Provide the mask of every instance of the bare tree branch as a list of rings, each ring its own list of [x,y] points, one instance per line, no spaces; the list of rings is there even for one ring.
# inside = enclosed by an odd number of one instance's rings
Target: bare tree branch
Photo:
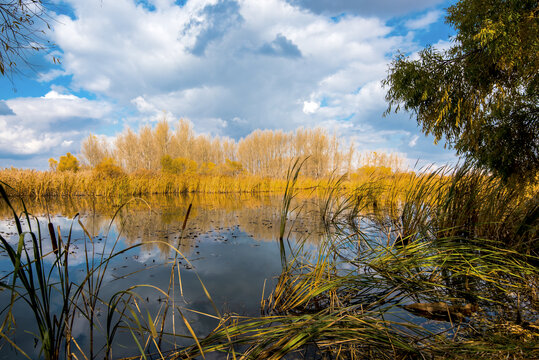
[[[14,74],[22,74],[23,69],[33,69],[34,65],[29,60],[30,56],[35,52],[42,51],[52,48],[53,44],[47,39],[45,31],[50,28],[50,21],[53,19],[49,16],[42,0],[12,0],[0,2],[0,75],[5,76],[12,80]],[[53,61],[57,63],[58,59],[53,57]]]

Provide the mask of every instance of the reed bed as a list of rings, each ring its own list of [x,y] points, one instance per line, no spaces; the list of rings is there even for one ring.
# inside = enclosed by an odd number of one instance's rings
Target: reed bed
[[[421,176],[397,179],[393,182],[367,182],[350,191],[340,179],[334,179],[330,188],[321,190],[319,213],[328,231],[316,255],[300,246],[291,253],[276,286],[261,304],[263,315],[255,319],[232,317],[201,342],[199,347],[192,347],[173,354],[172,358],[188,358],[206,352],[234,352],[241,359],[317,358],[324,359],[443,359],[447,358],[474,359],[538,358],[539,354],[539,276],[537,245],[539,227],[537,193],[509,187],[484,172],[466,166],[456,169],[443,169]],[[225,329],[233,341],[224,340]]]
[[[18,236],[16,243],[10,242],[0,234],[0,249],[8,255],[12,270],[0,278],[0,289],[9,295],[9,302],[0,309],[0,346],[10,345],[22,358],[75,359],[116,358],[116,339],[121,332],[130,334],[135,347],[144,359],[151,345],[160,352],[158,344],[163,334],[157,335],[156,327],[166,322],[162,309],[152,316],[137,291],[146,287],[167,299],[169,294],[152,284],[136,284],[119,290],[106,300],[101,294],[102,288],[110,279],[110,264],[116,258],[142,245],[141,243],[117,249],[120,234],[114,239],[107,238],[96,248],[97,241],[75,215],[66,237],[62,237],[60,227],[56,227],[49,221],[47,225],[48,236],[42,230],[40,221],[29,212],[21,198],[20,204],[23,210],[19,215],[6,190],[7,185],[0,182],[0,199],[11,212]],[[81,277],[73,274],[70,265],[73,249],[76,245],[84,248],[85,275]],[[32,347],[22,348],[17,342],[22,331],[35,339],[34,348],[40,349],[37,354]],[[82,229],[86,237],[83,244],[73,244],[72,232],[75,221]],[[72,333],[73,328],[85,326],[85,343],[79,343]],[[161,241],[154,241],[155,244],[164,245],[177,254],[176,258],[189,262],[177,248]],[[26,323],[16,322],[21,311],[32,314],[33,321]],[[102,313],[106,314],[104,321],[98,318]]]
[[[400,251],[382,246],[361,248],[361,254],[352,261],[332,260],[334,252],[333,244],[311,264],[294,258],[289,269],[280,276],[279,283],[262,305],[266,315],[253,319],[231,317],[196,346],[171,354],[170,358],[190,358],[213,352],[231,353],[233,348],[238,359],[279,359],[288,356],[294,358],[347,359],[360,358],[379,359],[464,358],[536,358],[539,339],[533,327],[526,323],[517,324],[502,318],[503,314],[514,314],[517,301],[514,293],[526,293],[530,287],[530,281],[537,281],[537,270],[522,259],[518,262],[518,254],[493,246],[486,252],[483,243],[477,247],[457,246],[451,240],[444,244],[439,241],[435,244],[422,242]],[[431,315],[447,317],[446,325],[428,329],[406,315],[406,306],[430,304],[436,308]],[[461,293],[457,294],[450,280],[465,274],[481,301],[470,307]],[[340,246],[349,245],[353,247],[359,243],[355,237],[349,237]],[[537,316],[537,305],[523,316]],[[501,300],[500,293],[508,295],[513,301]],[[521,296],[521,306],[532,306]],[[483,256],[477,256],[477,251],[483,251]],[[348,268],[351,263],[357,268]],[[225,339],[225,332],[231,340]],[[496,308],[495,316],[491,311]]]
[[[129,174],[110,176],[91,170],[83,170],[76,172],[69,171],[59,172],[13,169],[0,170],[0,180],[11,185],[10,195],[18,195],[34,197],[51,196],[80,196],[84,195],[97,196],[134,196],[150,194],[174,194],[198,192],[203,193],[282,193],[286,187],[286,179],[265,178],[247,175],[227,176],[184,174],[179,175],[147,171],[139,171]],[[319,182],[306,178],[301,180],[301,188],[314,188]]]
[[[208,194],[217,193],[225,194],[230,193],[268,193],[283,194],[287,187],[287,179],[255,176],[247,174],[231,175],[174,174],[158,171],[139,170],[129,174],[121,172],[115,173],[108,173],[97,170],[61,171],[43,171],[8,168],[0,170],[0,180],[11,185],[9,194],[36,198],[46,196],[104,196],[108,197],[133,196],[156,194],[186,194],[195,192]],[[356,174],[350,178],[346,175],[342,177],[342,187],[349,189],[356,188],[360,185],[371,181],[375,178],[378,183],[384,183],[394,182],[396,178],[401,182],[409,178],[415,178],[416,174],[403,172],[379,174],[375,171],[361,176]],[[309,194],[314,193],[321,193],[333,187],[334,176],[320,179],[315,179],[299,175],[297,181],[296,187],[299,191]]]

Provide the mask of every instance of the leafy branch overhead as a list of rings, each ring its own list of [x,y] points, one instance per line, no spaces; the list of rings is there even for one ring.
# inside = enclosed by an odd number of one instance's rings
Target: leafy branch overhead
[[[532,180],[537,176],[539,165],[539,113],[538,109],[539,61],[539,8],[536,0],[463,0],[448,8],[446,21],[458,31],[449,49],[444,51],[431,47],[423,49],[416,60],[401,54],[392,62],[384,85],[388,87],[386,98],[390,104],[386,113],[404,108],[414,114],[424,133],[434,135],[436,142],[444,138],[448,146],[456,149],[457,153],[494,172],[507,180],[511,177]]]

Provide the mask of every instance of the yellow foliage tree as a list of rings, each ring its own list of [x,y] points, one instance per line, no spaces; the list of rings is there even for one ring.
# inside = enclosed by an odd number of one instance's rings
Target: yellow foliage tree
[[[123,169],[118,166],[113,158],[109,157],[105,157],[99,164],[95,166],[94,170],[94,174],[100,177],[110,178],[123,176],[125,173]]]
[[[221,175],[230,176],[236,176],[242,173],[243,171],[243,167],[241,163],[236,161],[233,161],[227,158],[224,164],[219,165],[218,171]]]
[[[202,164],[199,169],[199,174],[204,175],[213,175],[213,174],[215,170],[216,164],[212,162],[206,162]]]
[[[196,161],[185,158],[180,157],[176,158],[172,158],[170,155],[166,155],[161,158],[161,163],[162,171],[167,173],[176,174],[190,173],[194,173],[198,170],[198,165]]]
[[[57,169],[59,171],[78,171],[79,169],[79,164],[78,159],[69,152],[64,156],[61,156],[60,159]]]
[[[49,167],[51,171],[56,171],[58,166],[58,161],[53,158],[50,158],[48,162],[49,162]]]

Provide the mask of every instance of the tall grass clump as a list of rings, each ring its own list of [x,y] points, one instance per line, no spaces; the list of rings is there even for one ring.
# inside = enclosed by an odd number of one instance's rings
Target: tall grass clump
[[[16,324],[13,309],[14,303],[21,300],[25,302],[33,313],[38,331],[37,335],[41,344],[41,352],[46,359],[58,359],[65,338],[69,336],[69,331],[66,325],[70,322],[73,309],[72,296],[72,287],[69,279],[68,260],[68,254],[70,243],[70,235],[65,245],[59,235],[57,244],[55,230],[50,222],[48,226],[52,248],[48,255],[46,251],[41,240],[41,229],[37,223],[37,235],[32,231],[30,214],[24,208],[24,219],[28,226],[28,232],[24,231],[20,220],[7,195],[4,186],[0,183],[0,195],[12,211],[19,239],[14,247],[1,235],[0,237],[1,247],[6,252],[13,267],[10,278],[4,278],[0,284],[2,288],[11,292],[10,301],[0,329],[0,335],[23,355],[29,357],[26,353],[10,340],[8,333]],[[52,266],[48,266],[43,260],[46,255],[54,257]],[[60,307],[53,303],[57,302],[56,292],[59,293]],[[26,244],[26,234],[30,239],[30,250]],[[59,281],[54,286],[52,281]]]
[[[93,326],[99,326],[92,320],[99,305],[107,309],[106,344],[90,356],[114,357],[115,341],[118,331],[129,334],[140,355],[174,359],[220,356],[239,359],[311,358],[316,359],[495,359],[539,357],[539,256],[537,249],[539,221],[537,192],[530,188],[509,186],[487,173],[466,165],[453,169],[445,168],[412,175],[375,174],[370,180],[354,184],[336,176],[316,183],[300,181],[301,162],[297,161],[290,166],[286,183],[282,184],[283,196],[278,237],[282,267],[275,286],[262,296],[260,318],[221,314],[201,280],[204,294],[215,310],[215,314],[197,314],[214,318],[217,327],[207,336],[198,336],[186,316],[187,309],[174,302],[176,289],[183,293],[178,263],[181,252],[167,244],[175,252],[168,291],[152,288],[166,299],[158,313],[152,315],[142,309],[137,287],[153,287],[146,283],[120,290],[107,302],[99,296],[100,283],[109,259],[99,259],[95,266],[88,257],[88,277],[78,284],[68,281],[67,252],[70,243],[60,239],[48,254],[40,252],[41,236],[35,236],[31,249],[38,252],[30,257],[23,240],[13,247],[6,241],[1,242],[10,255],[14,270],[8,284],[4,279],[2,285],[13,292],[12,300],[28,298],[27,304],[47,302],[53,292],[66,293],[66,312],[55,313],[53,308],[35,315],[45,324],[41,344],[49,344],[50,332],[54,338],[52,345],[42,345],[43,349],[78,346],[69,335],[73,314],[78,312]],[[325,233],[316,248],[304,241],[293,247],[288,241],[287,226],[302,208],[298,193],[307,186],[318,195],[319,219],[324,225]],[[53,279],[51,269],[44,273],[41,286],[36,261],[48,256],[59,257],[52,267],[59,273]],[[166,331],[165,321],[170,313],[187,329],[185,334],[177,334],[174,322],[170,333]],[[171,191],[178,182],[165,180],[154,189]],[[176,346],[176,339],[191,339],[192,345]],[[54,315],[66,324],[61,328],[55,326]],[[13,317],[9,311],[4,323],[7,327]],[[1,336],[9,341],[9,335],[3,326]],[[212,190],[222,185],[211,184]]]
[[[131,332],[135,344],[140,344],[138,338],[153,334],[153,321],[149,312],[145,312],[136,290],[143,287],[150,288],[166,297],[162,290],[150,284],[135,285],[116,294],[108,301],[101,296],[100,292],[107,277],[109,265],[113,259],[139,246],[138,244],[116,251],[117,238],[107,252],[106,238],[100,253],[96,250],[94,241],[82,223],[78,221],[87,237],[84,241],[85,276],[71,273],[70,258],[75,248],[81,244],[73,244],[72,234],[74,219],[65,239],[61,234],[60,228],[55,228],[50,219],[47,225],[48,237],[44,233],[39,220],[33,217],[21,199],[22,213],[18,214],[6,190],[7,185],[0,183],[0,198],[10,210],[17,230],[17,239],[14,243],[0,235],[0,250],[8,255],[11,271],[0,279],[0,287],[9,294],[9,301],[1,310],[2,321],[0,327],[0,336],[5,344],[9,344],[18,354],[29,359],[38,356],[46,359],[75,358],[92,359],[98,357],[113,358],[113,346],[118,330]],[[16,339],[22,339],[17,335],[21,330],[33,336],[39,349],[39,354],[33,354],[31,348],[25,348]],[[81,326],[82,321],[87,328],[86,334],[90,340],[82,343],[71,334],[74,327]],[[103,309],[108,309],[109,317],[106,326],[96,320]],[[23,323],[16,320],[20,314],[31,314],[32,321]],[[142,356],[145,356],[145,348],[139,347]],[[99,333],[99,340],[95,339],[94,333]]]
[[[139,170],[131,173],[117,172],[109,173],[96,170],[80,170],[76,172],[68,171],[59,172],[13,169],[0,169],[0,178],[3,182],[11,184],[12,188],[7,189],[9,196],[13,195],[37,198],[48,196],[89,196],[118,197],[162,194],[177,195],[197,192],[207,194],[267,193],[284,193],[287,183],[285,179],[264,177],[243,174],[234,176],[228,175],[172,174],[159,171]],[[313,188],[314,180],[301,177],[298,181],[298,188]]]
[[[348,192],[339,190],[337,180],[335,189],[325,192],[320,202],[329,231],[315,253],[300,246],[291,255],[274,289],[262,302],[263,317],[257,318],[233,318],[199,343],[205,351],[227,352],[231,341],[225,339],[225,330],[232,342],[244,350],[238,354],[244,359],[278,359],[286,356],[330,359],[348,358],[393,359],[444,358],[473,359],[536,358],[539,354],[539,296],[539,271],[537,265],[537,195],[532,192],[512,189],[484,172],[465,166],[454,170],[446,169],[390,181],[366,183]],[[182,356],[196,356],[200,350],[198,346],[183,350]],[[282,209],[286,213],[291,205],[285,201]]]

